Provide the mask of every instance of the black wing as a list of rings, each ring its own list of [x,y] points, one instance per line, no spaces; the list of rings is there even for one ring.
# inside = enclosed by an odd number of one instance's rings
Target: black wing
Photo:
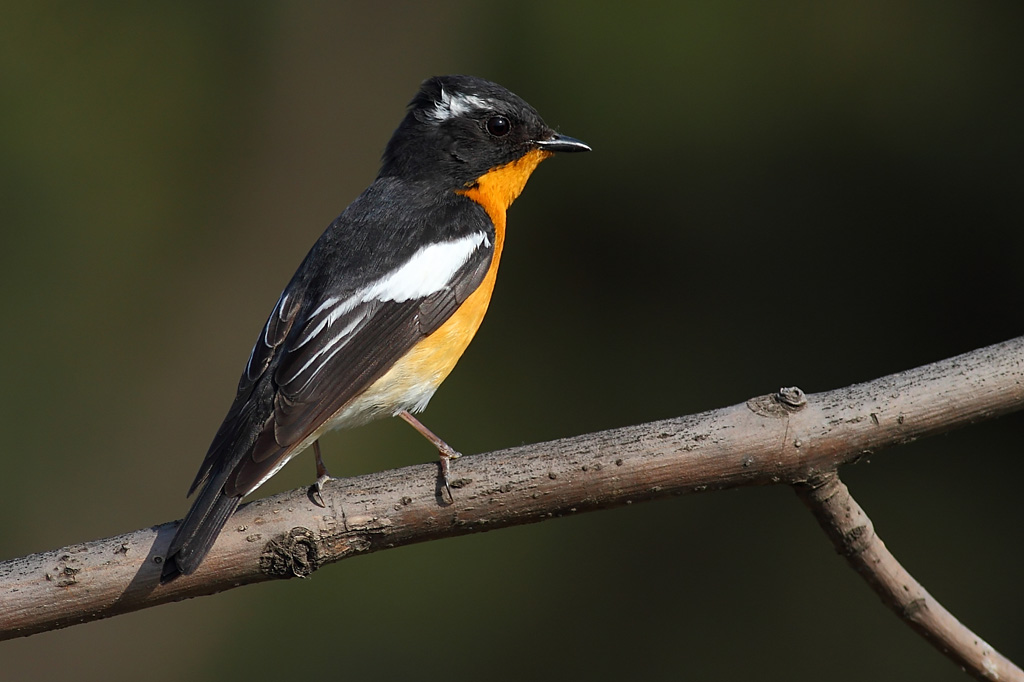
[[[320,238],[280,297],[252,351],[231,408],[214,439],[188,494],[203,487],[169,547],[163,580],[195,570],[240,501],[293,456],[296,448],[424,338],[444,323],[484,279],[493,255],[494,227],[480,205],[450,192],[442,201],[418,194],[414,185],[384,186],[379,179]],[[403,277],[414,263],[427,267],[427,282],[418,284]],[[430,262],[437,255],[437,268]]]
[[[489,268],[492,254],[491,241],[482,239],[470,249],[466,245],[466,258],[439,290],[424,296],[399,301],[379,298],[364,300],[358,291],[347,298],[330,296],[324,300],[336,303],[294,323],[284,342],[274,349],[263,380],[272,387],[273,396],[259,435],[249,453],[235,465],[225,484],[226,494],[243,496],[252,491],[294,454],[294,449],[319,430],[328,420],[381,376],[421,340],[442,325],[480,284]],[[354,298],[359,299],[350,309],[346,304]],[[339,307],[347,307],[344,312],[335,314]]]

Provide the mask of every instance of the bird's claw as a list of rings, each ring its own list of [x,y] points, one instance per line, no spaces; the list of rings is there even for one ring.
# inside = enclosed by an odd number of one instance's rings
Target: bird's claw
[[[310,492],[312,501],[318,506],[322,508],[326,508],[322,493],[324,484],[333,478],[328,475],[324,474],[317,478]]]
[[[451,487],[451,482],[450,478],[451,468],[450,461],[463,456],[449,446],[445,449],[439,447],[439,460],[441,477],[450,502],[454,504],[454,499]]]
[[[322,508],[326,508],[322,493],[324,484],[331,479],[325,464],[324,463],[321,454],[318,441],[314,441],[313,446],[315,457],[316,470],[317,478],[310,492],[310,497],[313,502]]]

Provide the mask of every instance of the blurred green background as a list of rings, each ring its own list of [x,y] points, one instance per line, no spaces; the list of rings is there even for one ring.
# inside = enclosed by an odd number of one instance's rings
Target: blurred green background
[[[1021,213],[1024,188],[1024,6],[1017,2],[525,3],[90,3],[6,3],[0,27],[0,289],[4,299],[0,558],[14,557],[168,521],[186,512],[185,492],[228,405],[252,342],[286,281],[321,231],[374,177],[382,149],[422,78],[460,71],[494,79],[526,98],[556,127],[593,145],[594,153],[545,162],[513,210],[496,298],[481,332],[426,414],[427,424],[469,454],[714,408],[793,384],[814,393],[905,369],[1024,333]],[[310,580],[258,585],[0,645],[3,680],[245,680],[298,675],[338,679],[613,679],[962,680],[964,675],[887,611],[835,552],[791,491],[780,487],[704,494],[384,552],[326,567]],[[1024,664],[1021,505],[1023,419],[1018,415],[875,455],[844,474],[889,547],[938,599],[1003,653]],[[406,425],[393,420],[324,439],[331,472],[348,475],[433,459],[434,453]],[[262,495],[310,483],[314,466],[304,455],[260,491]]]

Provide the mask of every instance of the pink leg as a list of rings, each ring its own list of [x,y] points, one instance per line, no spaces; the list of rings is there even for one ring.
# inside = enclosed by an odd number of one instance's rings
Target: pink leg
[[[451,490],[450,481],[450,461],[463,456],[432,432],[410,413],[402,410],[398,415],[415,429],[436,447],[439,453],[442,479],[450,500],[454,501]]]

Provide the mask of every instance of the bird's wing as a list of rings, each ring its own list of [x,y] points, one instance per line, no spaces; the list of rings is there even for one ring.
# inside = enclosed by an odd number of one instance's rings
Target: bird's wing
[[[373,278],[363,277],[357,285],[343,275],[326,277],[311,273],[325,258],[307,257],[314,265],[304,264],[278,301],[254,347],[240,381],[235,401],[212,443],[192,489],[207,481],[231,496],[244,496],[260,485],[292,456],[296,448],[325,424],[336,413],[380,377],[418,342],[442,325],[480,284],[490,265],[493,252],[493,233],[485,229],[491,225],[473,212],[475,229],[463,229],[447,238],[430,240]]]

